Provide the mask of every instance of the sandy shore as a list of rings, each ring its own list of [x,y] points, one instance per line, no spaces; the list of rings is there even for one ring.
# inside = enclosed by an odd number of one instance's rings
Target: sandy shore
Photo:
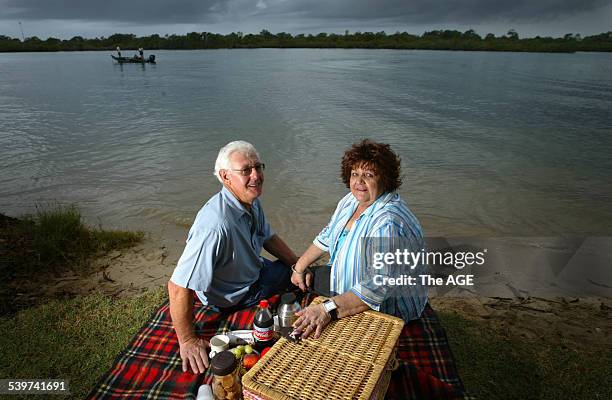
[[[485,296],[466,290],[456,289],[448,292],[432,290],[431,303],[435,310],[453,312],[488,325],[505,336],[537,341],[541,339],[572,343],[577,348],[606,348],[612,336],[612,297],[602,296],[514,296],[512,291],[498,291],[503,296]],[[94,261],[92,274],[85,277],[70,271],[59,276],[47,277],[19,283],[17,302],[25,304],[38,302],[44,298],[59,298],[83,295],[94,292],[101,292],[112,297],[123,297],[132,296],[148,290],[164,287],[171,275],[182,250],[182,244],[178,238],[171,241],[148,237],[143,243],[131,249],[113,252]],[[32,301],[34,296],[38,297],[38,301]]]
[[[573,349],[594,352],[600,350],[608,350],[612,334],[612,299],[592,297],[582,298],[567,298],[563,297],[551,298],[494,298],[474,296],[456,298],[450,297],[435,297],[431,299],[432,307],[438,311],[456,312],[466,318],[481,322],[508,338],[518,338],[533,341],[557,342],[565,346],[571,345]]]
[[[94,272],[88,276],[82,276],[73,272],[67,272],[56,278],[49,284],[44,286],[42,292],[49,297],[62,297],[87,294],[95,291],[99,291],[110,296],[123,297],[131,296],[149,290],[165,286],[169,279],[180,256],[174,249],[147,238],[142,244],[128,250],[114,251],[94,261],[92,267]]]

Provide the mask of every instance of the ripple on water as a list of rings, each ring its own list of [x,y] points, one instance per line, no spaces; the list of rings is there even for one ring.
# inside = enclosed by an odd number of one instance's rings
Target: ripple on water
[[[156,52],[160,64],[154,67],[116,66],[97,52],[8,55],[1,60],[4,74],[0,76],[0,208],[14,214],[30,211],[36,202],[55,200],[83,204],[89,217],[137,228],[190,223],[203,202],[220,188],[211,174],[218,149],[232,139],[247,139],[256,145],[267,165],[264,204],[274,227],[295,243],[307,243],[324,226],[346,189],[339,180],[339,162],[346,147],[367,136],[390,143],[403,160],[404,184],[400,192],[423,223],[426,231],[442,235],[551,234],[609,234],[612,223],[611,162],[612,78],[609,73],[610,54],[549,55],[442,52],[334,50],[261,50]]]

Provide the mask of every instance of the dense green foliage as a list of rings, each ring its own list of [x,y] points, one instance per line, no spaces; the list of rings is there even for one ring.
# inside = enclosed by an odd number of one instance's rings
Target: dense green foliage
[[[454,30],[439,30],[426,32],[420,36],[402,32],[388,34],[384,32],[360,32],[350,33],[346,30],[345,35],[321,33],[316,35],[308,34],[293,35],[285,32],[275,34],[263,29],[259,34],[244,34],[240,32],[225,35],[206,32],[194,32],[183,35],[167,35],[162,37],[156,34],[150,36],[138,37],[132,34],[115,34],[108,37],[89,39],[77,36],[67,40],[52,38],[42,40],[37,37],[28,37],[25,41],[0,35],[0,52],[112,50],[118,45],[123,49],[135,49],[142,47],[148,50],[161,49],[208,49],[231,48],[371,48],[449,50],[495,51],[560,52],[591,51],[612,51],[612,31],[582,38],[579,34],[568,33],[561,38],[543,37],[527,38],[521,39],[515,30],[510,30],[506,35],[496,36],[490,33],[483,38],[473,30],[462,32]]]

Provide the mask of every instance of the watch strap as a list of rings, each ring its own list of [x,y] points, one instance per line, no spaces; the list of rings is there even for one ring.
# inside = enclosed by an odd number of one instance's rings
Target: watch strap
[[[332,321],[338,320],[338,317],[337,306],[333,300],[329,299],[325,300],[323,304],[324,308],[326,311],[330,316]]]
[[[334,309],[328,312],[330,316],[332,321],[334,321],[338,320],[338,316],[337,309]]]

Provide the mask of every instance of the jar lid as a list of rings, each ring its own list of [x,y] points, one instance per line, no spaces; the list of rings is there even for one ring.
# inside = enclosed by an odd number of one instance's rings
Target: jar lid
[[[289,292],[284,294],[281,296],[281,304],[292,304],[296,302],[296,296],[293,292]]]
[[[231,352],[226,350],[218,353],[212,358],[211,363],[211,369],[214,375],[223,376],[228,375],[234,371],[237,365],[237,361],[235,355]]]

